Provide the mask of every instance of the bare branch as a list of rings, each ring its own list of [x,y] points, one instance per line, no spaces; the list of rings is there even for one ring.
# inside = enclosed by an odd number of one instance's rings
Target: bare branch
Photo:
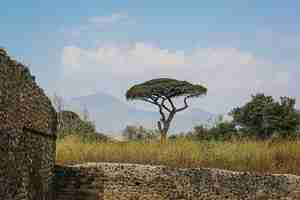
[[[160,107],[159,110],[161,116],[161,120],[163,123],[166,119],[164,112],[162,111],[162,107]]]
[[[176,110],[176,108],[173,102],[172,102],[171,98],[167,97],[166,97],[168,101],[172,107],[172,110]]]
[[[142,100],[155,105],[160,106],[160,104],[154,101],[147,98],[143,98]]]
[[[162,126],[160,121],[157,122],[157,123],[159,131],[162,131]]]
[[[184,103],[185,105],[181,108],[175,110],[175,112],[179,112],[184,110],[188,108],[187,99],[190,97],[188,96],[184,98]]]
[[[153,95],[149,98],[153,101],[149,101],[149,99],[145,98],[143,99],[146,101],[153,104],[158,106],[162,106],[163,108],[169,112],[171,112],[171,108],[170,110],[164,103],[166,99],[167,100],[165,97],[156,95]],[[161,97],[162,101],[159,105],[158,101]]]
[[[159,107],[159,111],[160,113],[162,118],[160,119],[163,121],[167,120],[166,119],[166,117],[163,111],[163,106],[161,105],[163,105],[165,100],[162,100],[162,102],[160,106]]]
[[[163,111],[164,106],[163,108],[163,106],[165,99],[163,99],[161,104],[160,104],[156,101],[154,101],[151,97],[150,99],[146,98],[143,98],[144,101],[155,105],[159,107],[159,111],[161,116],[161,120],[164,121],[166,120],[166,117],[164,112]]]
[[[157,102],[158,101],[160,97],[156,95],[152,95],[150,98],[155,102]]]
[[[167,99],[163,99],[161,103],[161,106],[170,113],[171,111],[171,109],[170,109],[164,104]]]

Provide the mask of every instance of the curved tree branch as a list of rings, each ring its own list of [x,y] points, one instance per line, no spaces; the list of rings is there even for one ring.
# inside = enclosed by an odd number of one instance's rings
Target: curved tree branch
[[[158,121],[157,124],[159,130],[161,133],[163,129],[162,128],[161,121]]]
[[[170,110],[164,103],[166,99],[167,100],[164,96],[154,95],[153,95],[149,98],[153,99],[151,100],[156,103],[155,105],[160,105],[161,106],[170,113],[171,112],[171,108]],[[162,101],[160,104],[158,102],[158,101],[161,97]]]
[[[161,105],[160,104],[159,107],[159,111],[161,116],[161,120],[164,122],[166,119],[165,113],[163,112],[163,108],[162,104],[163,105],[165,100],[163,98]]]
[[[142,98],[142,100],[155,105],[160,106],[160,104],[156,102],[151,99],[151,100],[147,98]]]
[[[163,99],[161,103],[161,106],[170,113],[172,110],[167,107],[164,103],[165,103],[166,99]]]
[[[166,99],[162,97],[162,102],[160,103],[158,103],[158,98],[157,100],[152,98],[148,99],[150,98],[142,98],[143,101],[153,104],[159,107],[159,111],[162,112],[163,112],[163,108],[169,112],[171,112],[171,111],[166,105],[165,107],[164,101],[165,103]]]
[[[188,108],[189,105],[187,103],[187,99],[190,97],[188,96],[184,98],[184,103],[185,105],[181,108],[175,110],[175,112],[179,112],[184,110]]]
[[[176,110],[176,108],[174,104],[171,99],[172,98],[166,97],[172,108],[172,110]]]
[[[158,102],[158,101],[160,97],[157,95],[153,95],[150,97],[154,102]]]

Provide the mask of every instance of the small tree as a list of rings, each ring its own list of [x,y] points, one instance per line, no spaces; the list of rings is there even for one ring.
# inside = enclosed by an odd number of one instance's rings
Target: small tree
[[[90,115],[86,105],[84,105],[82,113],[83,120],[85,121],[89,121],[90,117]]]
[[[161,118],[157,125],[160,132],[161,138],[161,143],[165,143],[170,125],[176,113],[184,110],[188,108],[188,99],[194,97],[198,97],[207,93],[207,90],[204,86],[192,84],[186,81],[181,81],[173,79],[163,78],[155,79],[145,82],[141,84],[135,85],[126,92],[126,96],[127,100],[141,100],[152,104],[158,107]],[[184,106],[179,108],[176,107],[173,101],[174,97],[184,97]]]
[[[136,127],[135,126],[131,126],[129,125],[123,130],[122,135],[123,137],[128,140],[135,140],[138,138],[137,134],[138,136],[138,132]]]
[[[55,93],[54,93],[52,101],[54,107],[57,113],[58,129],[62,128],[60,127],[62,124],[62,118],[61,113],[64,109],[64,102],[63,98]]]

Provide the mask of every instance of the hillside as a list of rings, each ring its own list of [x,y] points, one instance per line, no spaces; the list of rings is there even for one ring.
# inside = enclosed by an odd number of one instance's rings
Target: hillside
[[[116,135],[128,125],[142,125],[148,128],[155,128],[156,122],[160,116],[155,110],[151,111],[141,109],[127,104],[119,99],[107,94],[103,93],[97,93],[92,95],[79,97],[74,98],[67,102],[66,108],[77,112],[81,112],[85,106],[89,112],[91,119],[95,121],[98,130],[102,132],[109,133]],[[198,108],[191,108],[186,111],[177,115],[176,115],[171,131],[176,133],[178,132],[191,130],[193,126],[198,125],[202,123],[206,123],[210,119],[215,117],[215,115]]]

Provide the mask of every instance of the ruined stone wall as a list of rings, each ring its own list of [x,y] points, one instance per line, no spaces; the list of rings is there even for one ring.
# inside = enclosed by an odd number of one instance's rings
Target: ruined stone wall
[[[40,89],[31,75],[28,68],[9,57],[4,49],[0,49],[0,200],[38,200],[51,199],[52,191],[51,192],[54,165],[55,153],[56,125],[57,124],[56,113],[50,101],[44,93],[42,89]]]
[[[232,200],[276,200],[300,200],[300,177],[289,175],[263,175],[248,173],[241,173],[229,171],[213,169],[173,169],[162,166],[156,166],[128,164],[98,163],[89,163],[85,164],[66,167],[56,167],[56,200],[66,200],[70,199],[75,200],[178,200],[223,200],[227,199]]]

